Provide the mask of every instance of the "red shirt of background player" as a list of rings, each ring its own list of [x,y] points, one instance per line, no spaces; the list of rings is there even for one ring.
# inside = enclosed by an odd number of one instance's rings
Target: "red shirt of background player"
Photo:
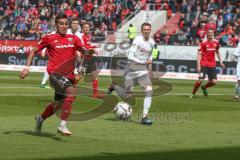
[[[93,49],[97,47],[93,45],[92,45],[90,41],[91,41],[91,36],[90,35],[82,34],[82,38],[81,39],[83,44],[86,49]],[[81,55],[85,58],[90,58],[88,59],[92,58],[92,55],[83,55],[85,54]]]
[[[47,48],[48,52],[49,62],[48,60],[47,70],[49,74],[54,73],[52,72],[58,73],[66,77],[71,79],[74,78],[74,73],[73,73],[75,65],[76,55],[76,50],[82,49],[83,45],[79,39],[76,35],[73,35],[67,34],[63,36],[57,33],[54,34],[49,34],[45,35],[37,46],[38,50],[39,51],[45,48]]]
[[[209,67],[216,67],[216,64],[215,55],[219,49],[219,42],[217,40],[213,39],[212,41],[204,40],[204,41],[200,43],[199,48],[199,49],[202,53],[202,57],[200,63],[202,66]]]
[[[202,42],[202,39],[203,41],[205,37],[207,32],[206,31],[204,28],[200,28],[197,30],[197,34]]]

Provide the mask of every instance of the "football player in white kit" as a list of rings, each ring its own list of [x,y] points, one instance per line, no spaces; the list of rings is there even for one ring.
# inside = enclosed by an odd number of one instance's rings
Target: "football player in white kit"
[[[67,34],[73,34],[77,36],[81,41],[82,42],[81,36],[82,38],[82,33],[80,32],[80,28],[79,19],[77,18],[73,18],[70,23],[70,27],[67,31]],[[74,85],[76,86],[79,81],[81,78],[81,77],[77,72],[75,73],[74,71],[75,76],[75,80]],[[78,59],[78,63],[80,63],[81,59],[81,54],[78,50],[77,53]]]
[[[238,46],[237,47],[234,51],[234,55],[233,53],[234,56],[237,60],[236,74],[237,76],[237,82],[235,86],[235,92],[234,101],[238,101],[240,100],[239,96],[240,92],[240,42],[238,42]]]
[[[128,54],[128,63],[125,70],[124,79],[124,84],[125,88],[124,89],[117,85],[113,83],[106,93],[110,94],[110,93],[115,90],[123,99],[130,98],[134,87],[134,80],[136,79],[145,92],[145,96],[143,106],[143,115],[141,123],[145,125],[150,125],[154,122],[147,118],[148,112],[151,106],[152,98],[152,91],[153,93],[152,85],[150,77],[150,73],[152,61],[152,56],[151,52],[153,48],[155,43],[153,39],[151,37],[150,39],[151,25],[148,23],[143,23],[141,26],[141,35],[137,36],[133,41],[132,45]]]
[[[49,80],[49,75],[47,71],[47,70],[46,68],[42,79],[42,81],[40,87],[43,88],[50,88],[47,84],[48,78]],[[41,53],[41,57],[45,58],[44,57],[46,56],[46,51],[47,53],[46,48],[44,48]]]

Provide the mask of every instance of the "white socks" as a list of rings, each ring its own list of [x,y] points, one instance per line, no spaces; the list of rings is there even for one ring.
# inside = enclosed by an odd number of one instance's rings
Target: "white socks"
[[[44,83],[45,85],[49,77],[49,75],[47,71],[45,71],[44,74],[42,81],[41,85],[42,84],[43,85]]]
[[[145,93],[146,95],[144,99],[143,115],[143,119],[144,118],[146,117],[151,106],[152,99],[152,95],[153,89],[152,91],[152,86],[147,86],[145,89]]]
[[[60,126],[66,126],[66,121],[65,120],[61,120]]]
[[[152,99],[152,97],[146,96],[144,99],[144,104],[143,113],[143,117],[144,119],[147,115],[151,105]]]
[[[240,84],[237,83],[235,86],[235,94],[238,95],[239,95],[240,91]]]

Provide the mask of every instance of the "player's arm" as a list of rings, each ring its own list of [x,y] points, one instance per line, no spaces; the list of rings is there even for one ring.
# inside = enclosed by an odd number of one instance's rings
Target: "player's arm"
[[[35,53],[47,47],[48,47],[49,42],[48,44],[49,39],[48,36],[44,36],[40,42],[39,42],[37,46],[32,49],[28,55],[27,62],[26,61],[26,66],[24,68],[19,74],[20,79],[24,79],[28,74],[30,69],[30,66],[32,62],[33,56],[34,58]]]
[[[41,53],[41,57],[45,58],[44,57],[46,56],[46,52],[47,50],[48,49],[44,48]]]
[[[133,55],[136,55],[134,54],[138,52],[138,40],[136,37],[133,41],[132,45],[128,54],[128,59],[138,63],[144,64],[145,62],[146,61],[142,61],[134,57],[136,56]]]
[[[197,57],[197,71],[198,73],[201,72],[201,63],[200,62],[202,58],[202,51],[200,50],[198,50]]]
[[[137,46],[133,44],[131,48],[130,49],[129,53],[128,54],[128,59],[129,59],[135,62],[143,64],[143,63],[145,63],[140,60],[136,58],[135,57],[134,55],[137,51]]]
[[[223,63],[221,55],[218,49],[216,52],[216,54],[217,56],[221,67],[224,69],[225,67],[224,63]]]
[[[75,41],[76,49],[80,52],[82,53],[80,54],[91,55],[95,53],[94,49],[88,49],[85,47],[80,39],[80,37],[79,39],[76,35],[75,37]]]
[[[236,57],[240,57],[240,42],[239,42],[237,47],[234,51],[233,55]]]
[[[151,67],[148,67],[152,70],[152,66],[152,65],[151,65],[153,61],[153,57],[156,56],[152,54],[152,51],[154,47],[152,47],[150,55],[146,63],[147,65],[151,66]],[[152,42],[152,46],[155,46],[155,42]]]
[[[31,63],[33,58],[35,54],[38,50],[37,46],[36,48],[35,46],[30,52],[27,59],[26,66],[24,68],[19,74],[20,79],[23,79],[28,75],[30,68]]]

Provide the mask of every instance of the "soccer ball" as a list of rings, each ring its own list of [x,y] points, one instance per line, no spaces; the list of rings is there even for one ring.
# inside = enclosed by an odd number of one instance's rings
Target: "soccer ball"
[[[119,102],[114,108],[114,114],[117,119],[124,120],[129,120],[132,114],[132,109],[131,105],[130,105],[127,103],[123,102]]]

